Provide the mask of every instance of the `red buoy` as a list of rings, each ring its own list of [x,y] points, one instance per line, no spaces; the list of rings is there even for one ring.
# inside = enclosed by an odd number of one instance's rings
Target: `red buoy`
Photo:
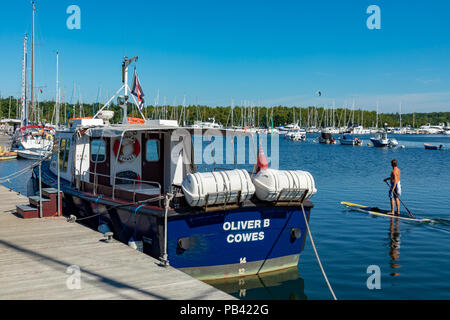
[[[259,147],[257,159],[257,172],[261,171],[259,170],[264,170],[268,168],[268,163],[263,150],[263,149],[261,145]]]

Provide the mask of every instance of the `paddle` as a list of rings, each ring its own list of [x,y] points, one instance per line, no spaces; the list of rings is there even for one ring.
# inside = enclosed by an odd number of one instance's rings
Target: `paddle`
[[[412,218],[416,218],[410,211],[403,202],[400,198],[396,193],[393,189],[393,192],[396,197],[397,195],[397,197],[401,203],[405,208],[407,211],[408,215]],[[384,180],[384,181],[388,186],[390,189],[391,187],[388,182]]]

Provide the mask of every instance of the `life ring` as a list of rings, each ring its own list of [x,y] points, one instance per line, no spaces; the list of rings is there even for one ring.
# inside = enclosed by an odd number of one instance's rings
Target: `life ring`
[[[124,162],[131,161],[135,159],[139,156],[140,152],[140,145],[138,139],[131,137],[124,137],[123,139],[121,148],[119,156],[119,161]],[[116,157],[119,151],[120,140],[116,140],[113,147],[113,150]],[[124,151],[124,146],[133,144],[133,151],[132,153],[124,154],[123,149]]]
[[[53,138],[54,137],[50,134],[47,134],[46,137],[46,139],[51,141]]]

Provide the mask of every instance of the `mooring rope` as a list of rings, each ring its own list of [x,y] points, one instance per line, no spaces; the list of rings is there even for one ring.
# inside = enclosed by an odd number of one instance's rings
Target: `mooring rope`
[[[316,248],[314,242],[309,226],[305,212],[303,203],[301,203],[301,206],[303,214],[307,229],[312,245],[317,260],[322,273],[330,291],[335,301],[336,300],[337,300],[333,290],[322,265]]]
[[[46,160],[47,160],[47,158],[43,158],[43,159],[36,162],[31,165],[24,168],[16,172],[14,172],[10,174],[3,177],[0,177],[0,183],[7,182],[11,182],[9,181],[15,179],[18,177],[26,173],[31,170],[32,170],[41,163]]]
[[[32,170],[37,166],[43,162],[46,161],[51,158],[51,154],[49,154],[41,159],[26,167],[16,172],[14,172],[10,174],[3,177],[0,177],[0,183],[9,182],[14,179],[26,173],[31,170]],[[59,152],[59,146],[58,146],[53,149],[53,152]]]

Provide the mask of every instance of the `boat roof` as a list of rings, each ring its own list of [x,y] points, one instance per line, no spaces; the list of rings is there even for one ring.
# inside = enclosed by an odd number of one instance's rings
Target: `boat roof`
[[[180,130],[180,134],[184,131],[192,135],[230,136],[252,136],[252,133],[239,130],[208,128],[201,128],[183,127],[166,125],[142,124],[113,124],[109,125],[105,125],[92,127],[76,127],[79,129],[87,129],[86,135],[97,138],[104,137],[121,137],[125,132],[136,131],[171,131]]]
[[[21,123],[21,120],[19,119],[2,119],[1,118],[0,123],[5,123],[9,122],[14,123]]]
[[[136,125],[130,124],[113,124],[111,125],[86,128],[88,130],[86,134],[93,137],[115,137],[122,136],[124,132],[133,131],[153,131],[170,130],[174,130],[180,128],[177,126],[166,126],[162,125],[158,126],[145,124],[140,124]],[[82,126],[78,128],[83,128]]]
[[[20,128],[21,131],[31,129],[40,129],[49,130],[53,130],[53,128],[45,126],[35,125],[28,125],[30,126],[25,126]]]

